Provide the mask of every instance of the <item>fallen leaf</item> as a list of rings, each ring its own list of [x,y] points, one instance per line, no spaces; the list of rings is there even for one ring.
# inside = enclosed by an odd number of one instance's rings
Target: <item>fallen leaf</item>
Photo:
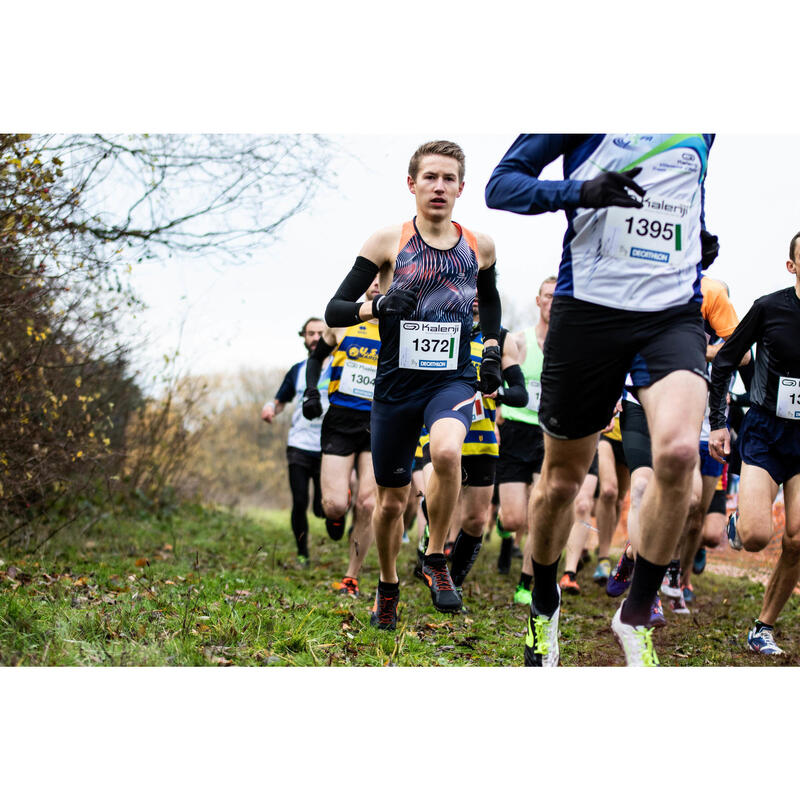
[[[135,566],[140,567],[148,566],[150,565],[148,559],[144,558],[140,558],[135,561]]]
[[[15,566],[11,565],[8,569],[6,574],[9,578],[13,580],[16,576],[18,572],[17,568]]]
[[[165,544],[162,546],[162,550],[171,551],[173,550],[173,546],[170,544]]]

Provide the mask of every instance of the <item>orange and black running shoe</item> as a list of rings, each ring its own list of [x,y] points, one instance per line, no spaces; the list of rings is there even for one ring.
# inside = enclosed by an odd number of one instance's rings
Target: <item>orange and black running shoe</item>
[[[440,554],[425,555],[422,571],[424,580],[428,584],[433,604],[437,610],[446,613],[457,613],[461,610],[462,602],[450,575],[444,555]]]
[[[559,586],[561,589],[562,593],[565,592],[569,594],[577,595],[581,593],[580,587],[575,577],[574,573],[565,572],[559,582]]]
[[[341,582],[334,582],[333,587],[338,590],[340,595],[346,595],[355,598],[359,597],[358,579],[353,577],[345,576]]]
[[[381,630],[395,630],[397,619],[397,608],[399,597],[399,587],[392,593],[387,593],[381,592],[381,587],[380,582],[376,594],[376,598],[372,610],[370,618],[370,625]]]

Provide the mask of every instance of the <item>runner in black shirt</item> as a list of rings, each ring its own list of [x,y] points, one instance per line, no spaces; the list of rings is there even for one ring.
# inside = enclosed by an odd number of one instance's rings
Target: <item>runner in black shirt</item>
[[[800,578],[800,231],[791,240],[787,269],[795,278],[795,285],[759,298],[716,356],[713,366],[710,400],[711,421],[710,453],[721,462],[730,452],[730,435],[725,423],[724,406],[729,379],[744,354],[753,343],[757,344],[754,376],[750,389],[751,407],[742,424],[738,442],[742,463],[738,510],[728,520],[728,537],[732,547],[752,552],[764,549],[772,538],[772,508],[779,486],[783,483],[786,522],[781,555],[766,589],[760,616],[748,633],[748,645],[751,650],[767,655],[777,655],[783,652],[775,643],[772,631],[774,623]]]

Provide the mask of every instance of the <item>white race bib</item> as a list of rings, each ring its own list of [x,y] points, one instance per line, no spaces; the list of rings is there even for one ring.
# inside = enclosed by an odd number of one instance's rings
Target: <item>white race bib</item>
[[[529,380],[527,388],[528,390],[528,403],[526,404],[526,408],[537,413],[539,410],[541,395],[541,383],[537,380]]]
[[[457,369],[461,329],[461,323],[445,323],[401,320],[400,325],[399,368],[429,371],[445,371]]]
[[[776,415],[781,418],[793,420],[800,420],[800,379],[787,377],[779,377],[778,382],[778,388],[776,408]]]
[[[339,387],[339,391],[345,394],[367,399],[371,401],[374,395],[374,386],[377,369],[376,365],[347,359],[343,365]]]
[[[473,424],[486,418],[485,409],[483,403],[483,396],[479,391],[475,396],[473,404],[472,422]]]
[[[605,209],[605,218],[601,246],[603,255],[620,260],[633,261],[666,267],[671,271],[685,266],[687,245],[685,238],[688,228],[690,208],[689,204],[658,197],[645,196],[642,209],[612,206]]]

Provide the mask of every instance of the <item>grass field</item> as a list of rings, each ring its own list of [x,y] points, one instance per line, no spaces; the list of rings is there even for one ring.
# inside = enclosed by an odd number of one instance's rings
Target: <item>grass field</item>
[[[62,665],[419,666],[520,666],[527,610],[510,602],[521,562],[514,560],[510,576],[500,576],[494,568],[500,543],[495,535],[485,545],[464,590],[465,614],[447,617],[434,611],[427,589],[413,577],[414,544],[402,545],[400,619],[396,633],[376,631],[367,624],[377,579],[375,550],[369,553],[361,579],[362,596],[354,601],[338,595],[330,585],[346,568],[346,541],[330,542],[318,520],[312,523],[310,570],[296,568],[287,512],[253,512],[245,516],[193,506],[167,517],[106,518],[81,539],[62,533],[37,552],[0,551],[0,663],[4,665]],[[764,587],[751,580],[711,574],[713,566],[693,580],[697,597],[690,617],[679,617],[665,609],[669,625],[653,635],[663,666],[800,664],[800,612],[793,597],[778,623],[775,637],[788,654],[768,661],[745,650],[745,630],[759,610]],[[608,627],[617,603],[591,582],[592,563],[578,577],[584,593],[565,597],[561,620],[562,663],[566,665],[622,665],[622,655]]]

